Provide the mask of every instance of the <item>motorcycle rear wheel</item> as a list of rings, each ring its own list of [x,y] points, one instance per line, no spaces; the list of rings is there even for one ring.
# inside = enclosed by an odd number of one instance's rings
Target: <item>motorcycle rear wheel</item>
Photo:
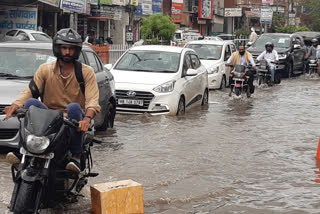
[[[17,197],[14,209],[14,214],[30,214],[34,213],[35,204],[34,204],[36,200],[38,191],[38,184],[35,182],[30,182],[30,183],[23,180],[22,179],[20,186],[18,193],[17,192]]]
[[[241,95],[241,88],[237,87],[235,89],[235,93],[237,96]]]

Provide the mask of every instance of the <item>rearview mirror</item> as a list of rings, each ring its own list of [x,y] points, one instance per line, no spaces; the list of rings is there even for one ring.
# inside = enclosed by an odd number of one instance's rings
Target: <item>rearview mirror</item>
[[[105,68],[110,71],[112,67],[112,64],[105,64],[104,67]]]
[[[301,47],[302,46],[298,44],[294,44],[294,47],[292,48],[296,49],[300,49]]]
[[[194,76],[198,74],[197,70],[189,68],[186,73],[186,76]]]

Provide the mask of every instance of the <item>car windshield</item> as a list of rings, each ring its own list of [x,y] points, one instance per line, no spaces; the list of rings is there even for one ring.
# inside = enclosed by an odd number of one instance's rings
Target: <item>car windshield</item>
[[[32,33],[32,36],[36,39],[34,40],[41,41],[52,41],[52,40],[48,35],[39,33]]]
[[[177,72],[179,67],[180,58],[180,54],[178,53],[159,51],[141,51],[131,50],[126,53],[117,64],[114,68],[120,70],[133,71],[156,72],[173,73]]]
[[[288,35],[263,35],[259,38],[258,38],[256,42],[254,43],[253,47],[264,48],[267,41],[268,42],[272,42],[274,45],[274,47],[281,48],[289,48],[290,46],[290,36]]]
[[[205,44],[189,44],[185,47],[193,49],[198,55],[201,60],[216,60],[220,59],[222,50],[222,46],[221,45]]]
[[[41,64],[52,61],[56,60],[51,50],[43,50],[35,49],[27,48],[29,49],[23,48],[12,48],[14,47],[6,48],[2,47],[0,50],[0,77],[25,78],[31,78],[35,73]]]

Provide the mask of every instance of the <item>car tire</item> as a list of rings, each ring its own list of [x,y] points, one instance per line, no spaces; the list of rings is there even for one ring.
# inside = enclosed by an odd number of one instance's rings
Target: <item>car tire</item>
[[[290,62],[287,67],[288,78],[290,78],[294,76],[293,70],[293,66],[292,62]]]
[[[176,115],[184,115],[185,113],[185,100],[183,96],[181,96],[178,103],[178,107]]]
[[[201,104],[203,106],[208,105],[209,99],[208,89],[206,89],[203,95],[203,98]]]
[[[221,81],[220,88],[221,90],[226,88],[226,79],[225,75],[223,75]]]
[[[109,128],[113,128],[114,125],[115,113],[116,110],[114,105],[111,103],[109,103],[106,108],[106,111],[103,123],[101,123],[103,124],[95,129],[98,131],[105,131]]]

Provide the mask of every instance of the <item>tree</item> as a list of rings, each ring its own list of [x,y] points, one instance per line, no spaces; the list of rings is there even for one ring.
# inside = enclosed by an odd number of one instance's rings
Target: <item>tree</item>
[[[285,25],[285,18],[283,14],[278,13],[274,13],[273,15],[271,28],[271,32],[276,32],[277,28],[278,28]]]
[[[304,26],[299,27],[293,26],[286,26],[284,27],[280,26],[276,28],[276,32],[279,33],[293,33],[303,31],[310,31],[310,29],[308,27]]]
[[[167,41],[171,40],[175,33],[176,27],[176,25],[174,24],[169,16],[165,16],[162,14],[154,14],[148,18],[144,19],[143,19],[141,27],[141,35],[144,40],[152,39],[153,43],[157,43],[157,41],[162,40],[167,40]]]
[[[320,8],[320,1],[318,0],[304,0],[301,4],[307,9],[308,13],[311,17],[312,22],[309,22],[308,25],[312,30],[316,31],[320,31],[320,12],[319,14]]]

